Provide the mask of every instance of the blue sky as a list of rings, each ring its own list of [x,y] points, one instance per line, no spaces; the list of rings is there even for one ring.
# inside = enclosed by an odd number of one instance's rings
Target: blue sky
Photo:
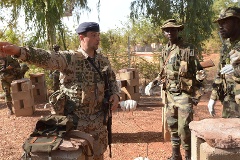
[[[96,7],[97,3],[98,0],[89,0],[89,7],[90,7],[92,11],[90,13],[86,13],[82,15],[81,14],[80,23],[87,21],[91,21],[98,22],[100,25],[101,32],[105,32],[110,29],[114,29],[118,27],[122,27],[121,22],[127,22],[130,11],[130,4],[132,0],[101,0],[100,15],[100,22],[98,19],[98,15]],[[77,22],[73,22],[71,17],[67,17],[69,18],[64,18],[65,23],[71,28],[71,27],[75,29],[79,25]]]

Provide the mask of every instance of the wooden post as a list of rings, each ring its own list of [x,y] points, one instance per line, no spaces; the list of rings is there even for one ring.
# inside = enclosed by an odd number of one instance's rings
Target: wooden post
[[[165,143],[166,142],[170,141],[171,136],[169,131],[167,122],[166,117],[166,110],[167,112],[166,103],[166,95],[164,90],[162,90],[162,84],[161,87],[161,95],[162,101],[164,105],[163,109],[162,110],[162,132]]]

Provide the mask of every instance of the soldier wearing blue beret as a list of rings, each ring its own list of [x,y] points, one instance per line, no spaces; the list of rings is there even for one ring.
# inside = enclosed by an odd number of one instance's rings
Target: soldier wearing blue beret
[[[83,24],[82,22],[76,30],[77,34],[83,33],[88,31],[92,31],[99,32],[100,31],[99,24],[95,22],[83,22]]]
[[[103,155],[107,148],[108,144],[108,130],[104,120],[106,116],[104,115],[105,111],[104,105],[105,89],[106,82],[105,84],[104,78],[108,79],[109,101],[111,104],[111,110],[116,110],[118,106],[119,100],[118,86],[117,85],[116,76],[107,57],[101,54],[96,52],[100,42],[100,31],[98,23],[92,22],[85,22],[80,24],[76,31],[78,35],[80,43],[79,49],[75,51],[70,50],[66,51],[58,51],[58,53],[37,48],[27,47],[21,47],[5,42],[0,42],[0,53],[3,54],[13,55],[14,57],[43,68],[51,70],[58,70],[62,75],[60,90],[58,97],[62,97],[62,93],[66,98],[66,102],[57,107],[60,111],[64,111],[63,114],[73,121],[77,130],[91,134],[93,136],[94,140],[93,144],[94,160],[103,160],[104,156]],[[108,77],[103,76],[107,73],[102,71],[107,71]]]

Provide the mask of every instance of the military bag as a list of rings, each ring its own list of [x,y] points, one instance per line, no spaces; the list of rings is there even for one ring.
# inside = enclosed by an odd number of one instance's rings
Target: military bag
[[[25,157],[25,159],[30,158],[31,158],[31,153],[34,152],[45,152],[49,153],[49,158],[51,154],[51,151],[56,150],[57,150],[63,139],[63,137],[66,133],[72,129],[73,129],[73,124],[71,121],[70,122],[66,116],[54,115],[48,115],[38,120],[37,122],[34,130],[27,139],[24,143],[22,147],[23,147],[25,153],[23,157]]]
[[[64,108],[66,104],[67,98],[64,92],[62,92],[59,90],[58,90],[52,94],[49,98],[49,102],[52,106],[53,111],[54,109],[55,114],[60,115],[64,115]]]

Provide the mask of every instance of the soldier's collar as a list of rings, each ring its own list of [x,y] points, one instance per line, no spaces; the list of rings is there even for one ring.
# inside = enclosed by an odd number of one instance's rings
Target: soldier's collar
[[[79,47],[77,51],[81,53],[82,53],[82,54],[86,59],[90,56],[85,52],[87,51],[85,51],[81,48]],[[97,56],[97,52],[95,51],[94,51],[94,56],[95,54],[94,58],[98,57]]]

